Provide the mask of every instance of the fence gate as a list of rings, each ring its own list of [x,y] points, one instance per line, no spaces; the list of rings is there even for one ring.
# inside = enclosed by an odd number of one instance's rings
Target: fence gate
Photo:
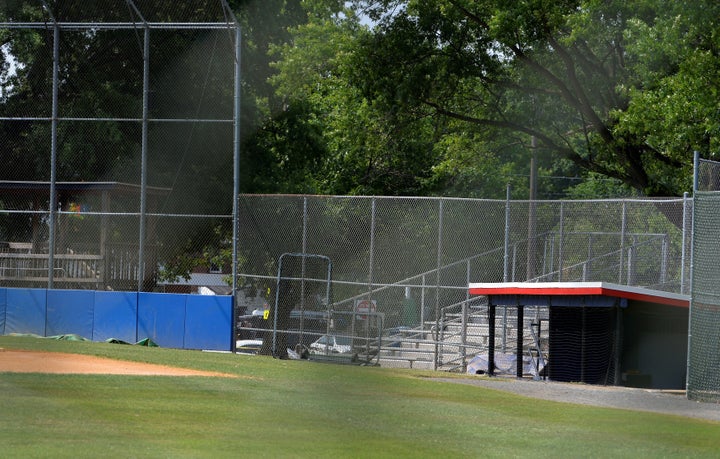
[[[272,343],[272,356],[280,358],[287,358],[289,349],[302,356],[310,345],[331,328],[331,318],[329,314],[332,304],[331,293],[332,264],[328,256],[305,253],[284,253],[279,257],[275,296],[275,304],[270,313],[273,326]]]

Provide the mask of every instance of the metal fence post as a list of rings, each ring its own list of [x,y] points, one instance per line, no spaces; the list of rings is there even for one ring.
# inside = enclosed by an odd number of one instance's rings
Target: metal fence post
[[[239,209],[240,187],[240,142],[241,126],[240,122],[241,100],[241,30],[239,25],[236,25],[235,36],[234,91],[234,104],[233,109],[234,115],[233,124],[233,169],[234,181],[233,218],[233,276],[232,283],[233,295],[235,295],[237,290],[238,260],[239,240]]]
[[[426,306],[425,302],[426,284],[426,276],[427,275],[423,274],[421,279],[421,288],[420,313],[421,329],[424,330],[426,318],[425,315]]]
[[[376,215],[376,199],[374,196],[371,201],[371,218],[370,237],[369,260],[368,288],[367,299],[371,300],[370,296],[373,288],[373,273],[375,242],[375,227],[376,223],[375,219]]]
[[[510,231],[510,209],[511,189],[511,185],[507,184],[506,192],[505,213],[504,243],[504,269],[503,278],[504,282],[508,282],[509,278],[509,253]]]
[[[620,248],[619,252],[620,254],[618,278],[618,284],[622,284],[623,274],[623,267],[625,247],[626,218],[626,209],[627,205],[625,200],[623,200],[622,205],[622,217],[621,221],[620,244]]]
[[[685,270],[686,256],[688,237],[687,238],[688,233],[687,222],[688,192],[684,192],[683,197],[683,219],[682,234],[681,257],[680,291],[681,295],[685,293],[685,283],[686,275]]]
[[[661,255],[660,282],[663,286],[667,281],[668,252],[669,243],[667,235],[662,238]]]
[[[433,369],[437,370],[438,366],[439,350],[439,345],[438,338],[441,326],[440,315],[440,288],[441,282],[442,250],[443,228],[443,199],[441,198],[438,205],[438,226],[437,253],[436,276],[436,281],[435,316],[436,328],[435,347]]]
[[[236,344],[237,326],[236,322],[238,263],[239,237],[239,210],[240,188],[240,136],[241,130],[240,119],[241,99],[240,95],[241,85],[241,30],[239,24],[236,24],[235,31],[235,52],[234,75],[233,136],[233,223],[232,286],[232,310],[233,318],[231,346],[232,353],[236,353]]]
[[[469,289],[466,289],[465,300],[462,304],[461,341],[460,355],[463,367],[463,373],[466,369],[467,362],[466,359],[467,332],[470,298]],[[471,281],[470,275],[471,267],[470,259],[469,261],[468,259],[466,267],[466,284],[469,285]]]
[[[48,289],[54,288],[54,264],[57,203],[56,178],[57,147],[58,107],[58,89],[59,83],[58,79],[59,67],[59,25],[55,20],[54,25],[53,36],[52,101],[51,144],[50,198],[49,207],[49,229],[48,252]]]
[[[564,201],[560,201],[560,212],[559,219],[560,217],[559,228],[559,236],[558,259],[558,282],[561,282],[563,277],[563,267],[564,259],[563,261],[564,235]]]
[[[534,279],[536,275],[536,223],[537,225],[536,216],[537,178],[537,152],[535,135],[531,137],[532,147],[532,154],[530,166],[529,200],[528,219],[528,239],[526,267],[526,281],[530,281]]]
[[[149,68],[150,51],[149,46],[149,36],[150,30],[147,24],[145,24],[144,31],[143,58],[143,78],[142,121],[141,148],[141,175],[140,206],[138,266],[138,291],[143,291],[145,276],[145,248],[146,226],[146,208],[147,172],[148,140],[149,98],[150,91]]]

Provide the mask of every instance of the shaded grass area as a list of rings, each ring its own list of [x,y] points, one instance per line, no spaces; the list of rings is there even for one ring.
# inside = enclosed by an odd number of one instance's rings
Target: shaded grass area
[[[274,360],[268,357],[210,353],[94,343],[53,341],[32,338],[0,337],[0,347],[69,352],[238,374],[241,378],[20,374],[0,373],[0,443],[5,457],[373,457],[680,457],[716,457],[720,447],[720,423],[658,414],[582,406],[530,399],[488,389],[430,380],[426,372]]]

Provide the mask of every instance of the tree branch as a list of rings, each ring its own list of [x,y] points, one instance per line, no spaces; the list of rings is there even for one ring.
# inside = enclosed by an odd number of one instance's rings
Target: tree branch
[[[552,36],[548,35],[547,39],[552,48],[555,50],[565,66],[567,78],[575,92],[575,96],[577,101],[576,106],[590,122],[593,126],[595,131],[602,137],[605,142],[610,144],[614,142],[614,137],[603,121],[595,111],[579,81],[575,69],[575,63],[567,51]]]

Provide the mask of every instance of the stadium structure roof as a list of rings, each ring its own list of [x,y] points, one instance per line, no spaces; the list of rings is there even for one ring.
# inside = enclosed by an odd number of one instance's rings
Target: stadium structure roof
[[[517,297],[556,297],[561,298],[572,297],[595,298],[615,298],[689,308],[690,296],[632,286],[601,282],[513,282],[511,283],[469,283],[469,294],[474,295],[484,295],[496,297],[503,297],[507,300],[517,300]],[[550,300],[547,305],[568,306],[564,301],[554,302]],[[610,306],[601,302],[589,302],[593,305],[602,306]]]

